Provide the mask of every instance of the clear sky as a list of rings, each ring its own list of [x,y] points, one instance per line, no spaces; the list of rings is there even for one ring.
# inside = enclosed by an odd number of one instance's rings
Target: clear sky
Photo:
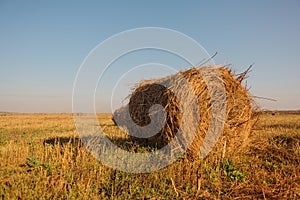
[[[125,30],[142,27],[162,27],[177,30],[193,38],[198,42],[211,54],[217,51],[219,55],[214,59],[215,63],[226,64],[233,64],[232,69],[238,72],[245,70],[250,64],[255,63],[253,70],[248,79],[248,84],[253,95],[276,99],[276,102],[261,100],[257,100],[264,109],[300,109],[300,1],[295,0],[281,1],[184,1],[30,1],[0,0],[0,111],[21,112],[72,112],[72,87],[78,69],[85,58],[94,47],[109,37]],[[110,105],[103,104],[98,107],[99,112],[110,112]]]

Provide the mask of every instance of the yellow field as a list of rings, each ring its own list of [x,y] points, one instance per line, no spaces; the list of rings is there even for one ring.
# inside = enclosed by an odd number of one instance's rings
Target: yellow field
[[[159,171],[146,174],[131,174],[117,171],[103,165],[89,154],[81,144],[77,136],[72,114],[0,114],[0,198],[5,199],[172,199],[176,198],[181,199],[300,199],[300,114],[262,114],[252,133],[247,146],[243,152],[230,157],[226,155],[223,159],[221,150],[205,159],[192,162],[183,157],[171,165]],[[109,114],[99,115],[99,121],[105,131],[113,140],[122,137],[122,132],[113,123]]]

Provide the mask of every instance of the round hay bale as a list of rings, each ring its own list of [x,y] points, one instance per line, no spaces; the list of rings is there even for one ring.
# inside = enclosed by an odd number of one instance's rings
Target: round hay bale
[[[164,78],[148,80],[145,80],[138,83],[130,96],[129,104],[115,111],[113,118],[116,124],[126,128],[132,139],[141,144],[160,148],[166,145],[173,140],[180,129],[183,137],[179,137],[178,142],[182,149],[187,149],[187,155],[191,158],[195,158],[199,157],[199,153],[204,139],[211,124],[212,112],[211,91],[209,91],[207,83],[199,71],[202,70],[202,73],[208,73],[216,69],[220,77],[222,86],[225,90],[226,98],[226,111],[224,119],[224,124],[221,135],[213,149],[219,149],[228,154],[240,149],[248,137],[252,124],[251,118],[253,109],[251,105],[252,101],[247,90],[241,83],[247,73],[243,73],[237,77],[227,68],[220,66],[208,66],[199,68],[192,68]],[[192,136],[192,142],[186,147],[186,141],[190,140]],[[156,109],[151,109],[156,105],[160,105],[163,109],[156,107]],[[192,87],[192,92],[187,89]],[[153,124],[148,129],[149,124]],[[195,131],[194,135],[190,133]],[[181,130],[182,126],[186,127]],[[192,103],[196,100],[196,104]],[[196,126],[196,129],[191,128]]]

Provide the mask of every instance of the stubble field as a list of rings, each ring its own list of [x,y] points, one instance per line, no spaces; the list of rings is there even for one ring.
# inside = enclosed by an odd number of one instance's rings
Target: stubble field
[[[142,174],[133,174],[117,171],[102,164],[91,155],[81,144],[77,134],[72,114],[0,114],[0,198],[5,199],[175,199],[294,199],[300,199],[300,113],[277,113],[273,115],[269,113],[263,113],[260,117],[251,134],[245,149],[234,155],[223,155],[222,150],[218,150],[205,159],[192,162],[182,157],[170,166],[155,172]],[[100,114],[98,119],[106,134],[114,141],[119,141],[124,135],[119,128],[114,125],[110,114]],[[133,144],[131,149],[140,148]],[[127,146],[131,144],[123,144]]]

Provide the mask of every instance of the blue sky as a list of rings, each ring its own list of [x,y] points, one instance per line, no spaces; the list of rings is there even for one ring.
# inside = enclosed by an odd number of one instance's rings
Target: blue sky
[[[72,88],[77,71],[85,58],[94,47],[109,37],[120,32],[130,29],[144,27],[162,27],[176,30],[190,36],[199,43],[211,54],[217,51],[219,55],[214,59],[215,63],[226,64],[233,64],[232,69],[238,72],[245,70],[250,64],[255,63],[253,70],[248,79],[248,84],[253,95],[277,99],[277,102],[258,100],[262,108],[269,109],[300,109],[300,65],[300,1],[193,1],[13,1],[6,1],[0,0],[0,111],[23,112],[72,112]],[[99,103],[97,111],[102,112],[110,112],[110,105]],[[101,92],[104,88],[98,88]],[[145,78],[141,75],[140,79]]]

